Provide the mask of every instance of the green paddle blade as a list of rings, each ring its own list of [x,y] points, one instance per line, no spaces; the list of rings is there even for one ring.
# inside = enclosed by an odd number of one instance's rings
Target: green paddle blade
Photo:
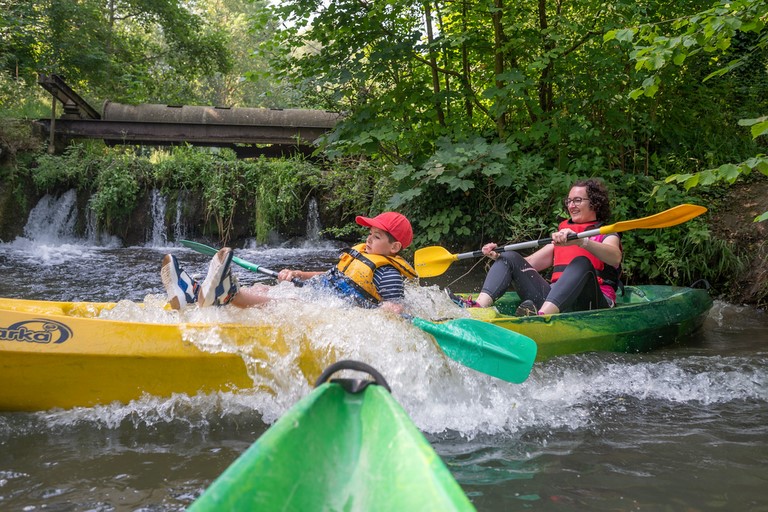
[[[215,255],[219,251],[214,248],[204,244],[188,240],[181,240],[180,243],[186,247],[194,250],[197,252],[211,256]]]
[[[537,353],[537,345],[533,340],[525,336],[487,322],[466,318],[455,319],[440,323],[435,323],[419,318],[413,318],[412,321],[415,326],[434,336],[438,344],[447,356],[466,366],[475,370],[509,382],[520,383],[526,380],[530,373]]]

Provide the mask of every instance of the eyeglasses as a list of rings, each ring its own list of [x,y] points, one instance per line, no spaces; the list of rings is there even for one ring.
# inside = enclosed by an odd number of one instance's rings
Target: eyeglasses
[[[563,200],[564,206],[567,208],[572,202],[576,207],[580,206],[583,201],[585,201],[589,202],[588,198],[575,197],[577,198],[566,198]]]

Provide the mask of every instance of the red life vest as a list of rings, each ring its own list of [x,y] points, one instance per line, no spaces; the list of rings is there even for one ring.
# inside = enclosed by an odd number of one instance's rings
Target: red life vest
[[[577,245],[571,246],[554,246],[554,253],[553,270],[551,281],[553,283],[558,280],[567,265],[577,256],[585,256],[590,260],[597,272],[598,281],[604,293],[615,300],[615,291],[618,287],[620,271],[620,265],[617,267],[607,265],[601,260],[585,249]],[[572,223],[569,218],[560,223],[559,228],[560,230],[568,228],[577,233],[581,233],[585,231],[598,228],[602,223],[600,222],[580,223]],[[602,242],[607,236],[602,234],[588,238],[597,242]]]

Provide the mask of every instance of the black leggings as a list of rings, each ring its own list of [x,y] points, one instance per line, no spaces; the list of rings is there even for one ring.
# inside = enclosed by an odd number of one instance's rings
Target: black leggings
[[[561,312],[587,310],[611,307],[609,301],[601,291],[597,278],[597,274],[590,260],[584,256],[575,257],[566,267],[559,279],[551,286],[518,252],[503,252],[490,268],[481,291],[491,296],[495,301],[505,293],[513,283],[522,300],[532,300],[538,309],[546,301],[553,303]]]

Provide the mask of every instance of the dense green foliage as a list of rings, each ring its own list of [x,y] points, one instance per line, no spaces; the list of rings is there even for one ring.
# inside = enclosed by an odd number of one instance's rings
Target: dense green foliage
[[[300,161],[243,163],[226,153],[176,149],[149,165],[127,163],[122,157],[102,155],[97,176],[88,166],[88,158],[71,157],[62,176],[48,180],[75,180],[97,190],[100,217],[105,223],[124,213],[139,190],[157,183],[169,192],[194,189],[204,199],[207,214],[223,237],[232,230],[234,201],[256,204],[253,230],[262,240],[270,228],[291,222],[311,189],[320,192],[327,211],[339,212],[335,235],[350,230],[345,221],[355,214],[397,207],[413,219],[416,229],[415,246],[439,243],[453,248],[476,247],[487,241],[519,241],[548,235],[564,212],[560,200],[576,178],[601,176],[614,192],[613,219],[640,218],[685,201],[716,207],[723,186],[754,171],[767,174],[766,144],[768,101],[768,3],[764,0],[659,2],[573,0],[570,4],[552,0],[425,1],[287,0],[278,3],[256,0],[140,1],[48,0],[32,3],[0,0],[0,104],[20,116],[38,115],[40,104],[32,85],[36,72],[60,72],[94,104],[103,99],[127,102],[193,103],[320,108],[346,112],[346,118],[321,144],[330,161],[320,169]],[[694,268],[713,276],[726,274],[740,266],[729,245],[713,240],[702,218],[678,228],[627,234],[627,278],[688,283]]]
[[[716,206],[716,169],[753,168],[765,173],[763,132],[745,134],[739,120],[752,119],[759,128],[768,106],[766,102],[765,1],[714,3],[709,0],[678,2],[614,2],[607,4],[586,0],[565,4],[553,1],[489,2],[396,1],[388,2],[285,0],[274,11],[286,22],[279,38],[267,41],[261,50],[310,103],[349,110],[347,118],[324,143],[328,155],[366,155],[392,174],[398,189],[389,205],[407,211],[417,223],[417,242],[476,247],[486,240],[516,241],[540,237],[555,228],[557,215],[565,215],[559,201],[574,180],[592,175],[606,179],[617,198],[613,210],[615,220],[641,217],[683,202],[702,202]],[[715,243],[700,221],[682,228],[628,235],[627,276],[685,283],[690,276],[682,268],[704,269],[710,261],[719,261],[723,272],[740,266],[727,244]],[[748,67],[723,69],[722,61],[750,63]],[[695,191],[691,187],[697,179],[705,188]],[[682,28],[691,39],[674,34]],[[685,181],[685,189],[673,185]]]
[[[105,99],[126,103],[201,104],[283,107],[293,94],[271,78],[264,62],[250,58],[253,49],[274,30],[275,20],[264,20],[262,30],[258,33],[248,30],[253,18],[264,17],[266,0],[230,0],[191,2],[174,0],[117,0],[106,2],[91,0],[48,0],[29,2],[14,0],[0,0],[0,105],[7,109],[3,116],[28,117],[45,117],[51,102],[36,84],[38,74],[56,73],[64,76],[68,83],[97,109]]]
[[[488,226],[482,205],[515,205],[522,192],[538,191],[555,183],[558,196],[575,177],[622,173],[613,187],[639,204],[631,213],[641,214],[681,199],[666,189],[649,202],[648,195],[667,178],[754,156],[761,147],[738,127],[739,118],[757,118],[765,109],[766,64],[764,18],[768,9],[762,0],[712,6],[709,0],[672,3],[619,2],[609,5],[582,0],[565,5],[558,2],[385,2],[287,0],[274,9],[288,27],[261,47],[279,70],[312,102],[331,108],[345,107],[351,113],[325,144],[330,155],[364,154],[374,159],[390,162],[404,194],[395,197],[394,206],[417,209],[430,239],[462,238],[469,233],[507,234]],[[718,68],[718,56],[758,65],[731,75]],[[427,210],[424,199],[436,193],[455,199]],[[736,35],[747,38],[754,33],[756,44],[726,45]],[[664,33],[686,27],[693,34],[671,38]],[[644,46],[629,46],[634,30],[641,32]],[[763,171],[764,159],[745,162]],[[710,53],[728,50],[728,55]],[[542,204],[536,196],[531,204]]]
[[[605,41],[617,40],[626,43],[634,42],[630,55],[638,71],[645,71],[647,76],[639,86],[629,94],[634,99],[643,95],[653,98],[666,81],[661,75],[671,67],[686,67],[686,61],[702,53],[710,54],[707,58],[710,64],[701,83],[728,75],[729,80],[719,83],[736,91],[739,102],[734,105],[723,103],[732,96],[726,94],[714,99],[711,109],[707,110],[707,119],[733,122],[733,116],[748,117],[737,121],[740,126],[748,126],[753,139],[768,135],[768,116],[753,117],[757,114],[765,114],[768,109],[765,92],[768,87],[766,72],[766,61],[768,57],[768,3],[763,0],[738,0],[726,2],[719,2],[709,9],[671,20],[662,28],[659,24],[649,23],[607,32],[604,37]],[[665,183],[682,183],[686,190],[699,186],[707,186],[720,182],[732,184],[742,175],[748,176],[755,170],[768,176],[768,155],[758,154],[738,163],[728,163],[696,172],[687,172],[666,176]],[[719,139],[718,155],[738,162],[750,148],[743,148],[744,136]],[[768,212],[764,212],[755,221],[768,220]],[[699,76],[695,69],[688,71],[687,75]],[[711,132],[714,138],[720,135],[720,130]],[[663,187],[658,187],[662,195],[665,191]],[[715,165],[717,161],[704,164]]]

